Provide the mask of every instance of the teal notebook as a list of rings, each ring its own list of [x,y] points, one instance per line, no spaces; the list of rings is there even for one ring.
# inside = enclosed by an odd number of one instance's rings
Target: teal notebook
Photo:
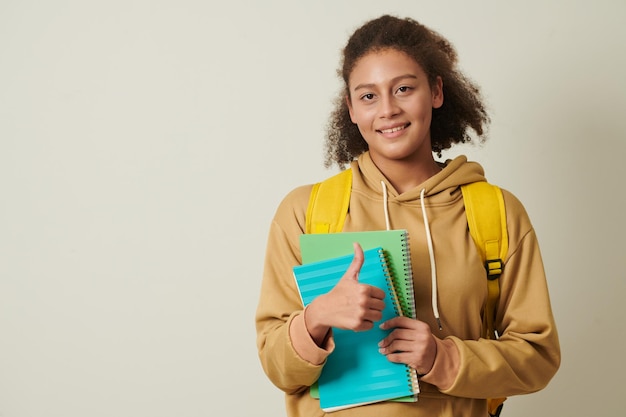
[[[410,396],[414,397],[417,392],[417,381],[410,367],[388,361],[386,357],[378,352],[378,343],[390,332],[377,327],[380,323],[400,314],[400,306],[393,288],[385,251],[380,247],[364,250],[365,259],[359,275],[359,282],[375,286],[384,290],[386,294],[385,303],[381,321],[375,323],[371,330],[359,332],[334,328],[335,350],[329,356],[317,383],[321,408],[327,412],[355,406]],[[303,304],[307,305],[317,297],[330,291],[342,277],[352,261],[354,255],[350,254],[307,263],[293,268],[294,275]]]

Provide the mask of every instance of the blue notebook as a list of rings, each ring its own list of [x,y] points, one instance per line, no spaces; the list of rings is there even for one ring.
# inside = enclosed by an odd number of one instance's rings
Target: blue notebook
[[[335,350],[329,356],[318,381],[320,407],[327,412],[355,406],[410,396],[414,396],[418,393],[417,381],[411,368],[403,364],[392,363],[383,355],[378,352],[378,344],[389,332],[378,327],[381,322],[401,314],[400,305],[396,296],[384,252],[381,247],[364,250],[365,260],[359,276],[359,282],[375,286],[384,290],[386,294],[382,320],[374,324],[371,330],[359,332],[334,328]],[[331,290],[341,278],[351,263],[353,255],[346,255],[293,267],[293,271],[303,304],[307,305],[317,297]]]

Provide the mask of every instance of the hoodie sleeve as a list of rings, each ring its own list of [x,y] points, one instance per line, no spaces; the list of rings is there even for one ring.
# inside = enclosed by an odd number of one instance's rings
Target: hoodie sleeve
[[[496,319],[496,325],[500,338],[496,340],[462,340],[453,336],[447,337],[456,345],[459,355],[458,372],[452,384],[441,392],[454,396],[476,398],[494,398],[534,392],[544,388],[555,374],[560,365],[560,349],[556,326],[552,312],[543,264],[536,235],[520,202],[509,193],[505,193],[510,244],[509,254],[500,282],[500,296]]]
[[[305,327],[303,317],[303,308],[293,275],[292,267],[301,263],[299,244],[299,236],[303,233],[306,207],[311,188],[306,186],[297,189],[287,195],[280,205],[271,224],[268,238],[262,284],[256,314],[257,346],[262,367],[270,380],[280,389],[288,393],[294,393],[305,390],[317,380],[321,372],[322,366],[333,347],[333,341],[330,337],[325,347],[318,347],[311,338]]]

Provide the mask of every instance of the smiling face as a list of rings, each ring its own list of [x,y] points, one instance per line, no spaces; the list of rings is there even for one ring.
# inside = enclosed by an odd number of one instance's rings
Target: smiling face
[[[347,102],[352,122],[356,124],[368,145],[371,158],[380,168],[394,161],[431,164],[433,160],[430,136],[430,127],[433,108],[440,108],[443,103],[442,80],[438,77],[434,87],[430,85],[426,74],[417,62],[403,52],[393,49],[369,52],[358,60],[349,77]]]

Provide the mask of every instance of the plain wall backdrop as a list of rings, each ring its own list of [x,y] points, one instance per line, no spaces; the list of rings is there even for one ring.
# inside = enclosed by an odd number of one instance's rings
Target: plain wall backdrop
[[[513,191],[524,203],[538,232],[562,344],[563,366],[546,390],[507,401],[504,416],[620,416],[626,345],[623,181],[626,177],[622,161],[626,136],[626,3],[622,1],[384,1],[296,1],[0,0],[0,417],[49,417],[284,416],[283,396],[264,376],[257,358],[254,323],[268,228],[276,206],[285,194],[298,185],[318,181],[336,172],[323,168],[323,142],[327,117],[340,85],[335,73],[346,37],[364,21],[384,13],[413,17],[443,34],[457,47],[462,69],[482,87],[492,118],[489,140],[482,146],[465,146],[446,153],[445,158],[463,152],[484,165],[489,180]]]

